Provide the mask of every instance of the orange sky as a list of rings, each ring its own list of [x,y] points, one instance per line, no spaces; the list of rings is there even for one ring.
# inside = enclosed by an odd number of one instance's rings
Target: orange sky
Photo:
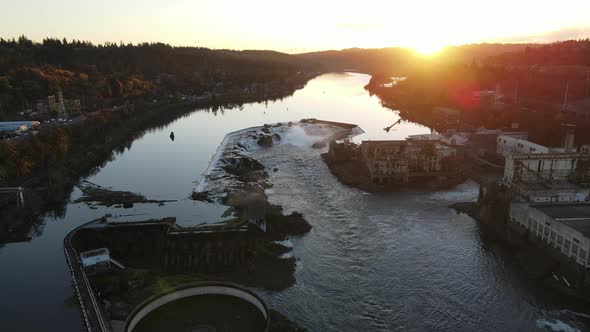
[[[503,41],[511,42],[526,41],[545,42],[590,36],[590,0],[563,0],[559,1],[533,0],[499,0],[484,2],[461,0],[429,1],[425,0],[399,1],[390,0],[342,1],[301,0],[288,2],[265,0],[238,1],[220,0],[191,1],[187,0],[105,0],[101,1],[67,0],[20,0],[4,3],[0,12],[0,35],[10,38],[25,34],[36,41],[48,36],[90,40],[96,43],[107,41],[139,42],[144,41],[160,41],[175,45],[241,49],[271,49],[293,53],[297,52],[355,47],[409,46],[426,52],[451,44]]]

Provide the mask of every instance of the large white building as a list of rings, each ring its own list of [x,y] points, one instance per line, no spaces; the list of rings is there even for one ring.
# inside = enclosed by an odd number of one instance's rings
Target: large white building
[[[579,181],[587,178],[590,174],[586,174],[588,166],[586,165],[590,158],[590,156],[583,145],[578,153],[574,146],[574,129],[570,126],[566,126],[566,130],[563,147],[550,148],[521,139],[504,135],[498,137],[496,151],[499,156],[505,157],[505,164],[503,180],[505,184],[510,185],[514,182],[521,182],[525,184],[543,183],[547,186],[547,183]],[[568,195],[564,192],[564,197]],[[560,188],[553,188],[560,190]]]
[[[579,264],[587,268],[590,267],[590,260],[589,256],[590,248],[590,204],[586,203],[564,204],[534,204],[530,205],[526,203],[511,203],[510,212],[510,221],[519,224],[528,230],[537,237],[558,250],[564,255],[573,259]]]
[[[497,146],[496,151],[498,155],[505,158],[509,156],[524,154],[541,154],[550,152],[550,148],[537,144],[531,142],[524,139],[517,138],[506,135],[502,135],[497,138]]]

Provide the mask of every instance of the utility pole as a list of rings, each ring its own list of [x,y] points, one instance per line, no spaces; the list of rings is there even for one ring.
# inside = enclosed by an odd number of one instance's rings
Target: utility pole
[[[516,80],[514,96],[514,101],[512,102],[516,105],[518,101],[518,80]]]
[[[590,97],[590,69],[588,70],[587,71],[586,80],[586,84],[587,96]]]
[[[566,84],[564,99],[563,105],[562,107],[562,111],[567,111],[567,101],[569,89],[569,81],[567,81]]]
[[[497,107],[499,103],[500,95],[500,85],[501,84],[497,83],[495,88],[494,99],[494,107]]]
[[[58,92],[58,118],[64,119],[64,120],[68,118],[67,110],[66,110],[61,89]]]

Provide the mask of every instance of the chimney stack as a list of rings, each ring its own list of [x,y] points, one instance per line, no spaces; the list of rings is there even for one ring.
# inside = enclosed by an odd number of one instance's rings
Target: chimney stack
[[[563,147],[564,147],[565,152],[572,152],[574,148],[575,130],[575,125],[569,124],[562,124],[565,130],[564,141]]]

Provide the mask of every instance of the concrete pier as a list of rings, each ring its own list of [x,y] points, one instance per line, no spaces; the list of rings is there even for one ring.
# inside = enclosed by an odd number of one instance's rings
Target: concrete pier
[[[74,287],[80,306],[86,331],[91,332],[103,332],[110,331],[109,325],[104,320],[100,305],[97,301],[84,269],[79,258],[79,254],[72,243],[72,238],[82,229],[90,224],[97,222],[96,220],[80,226],[71,231],[64,239],[64,251],[70,270]]]

